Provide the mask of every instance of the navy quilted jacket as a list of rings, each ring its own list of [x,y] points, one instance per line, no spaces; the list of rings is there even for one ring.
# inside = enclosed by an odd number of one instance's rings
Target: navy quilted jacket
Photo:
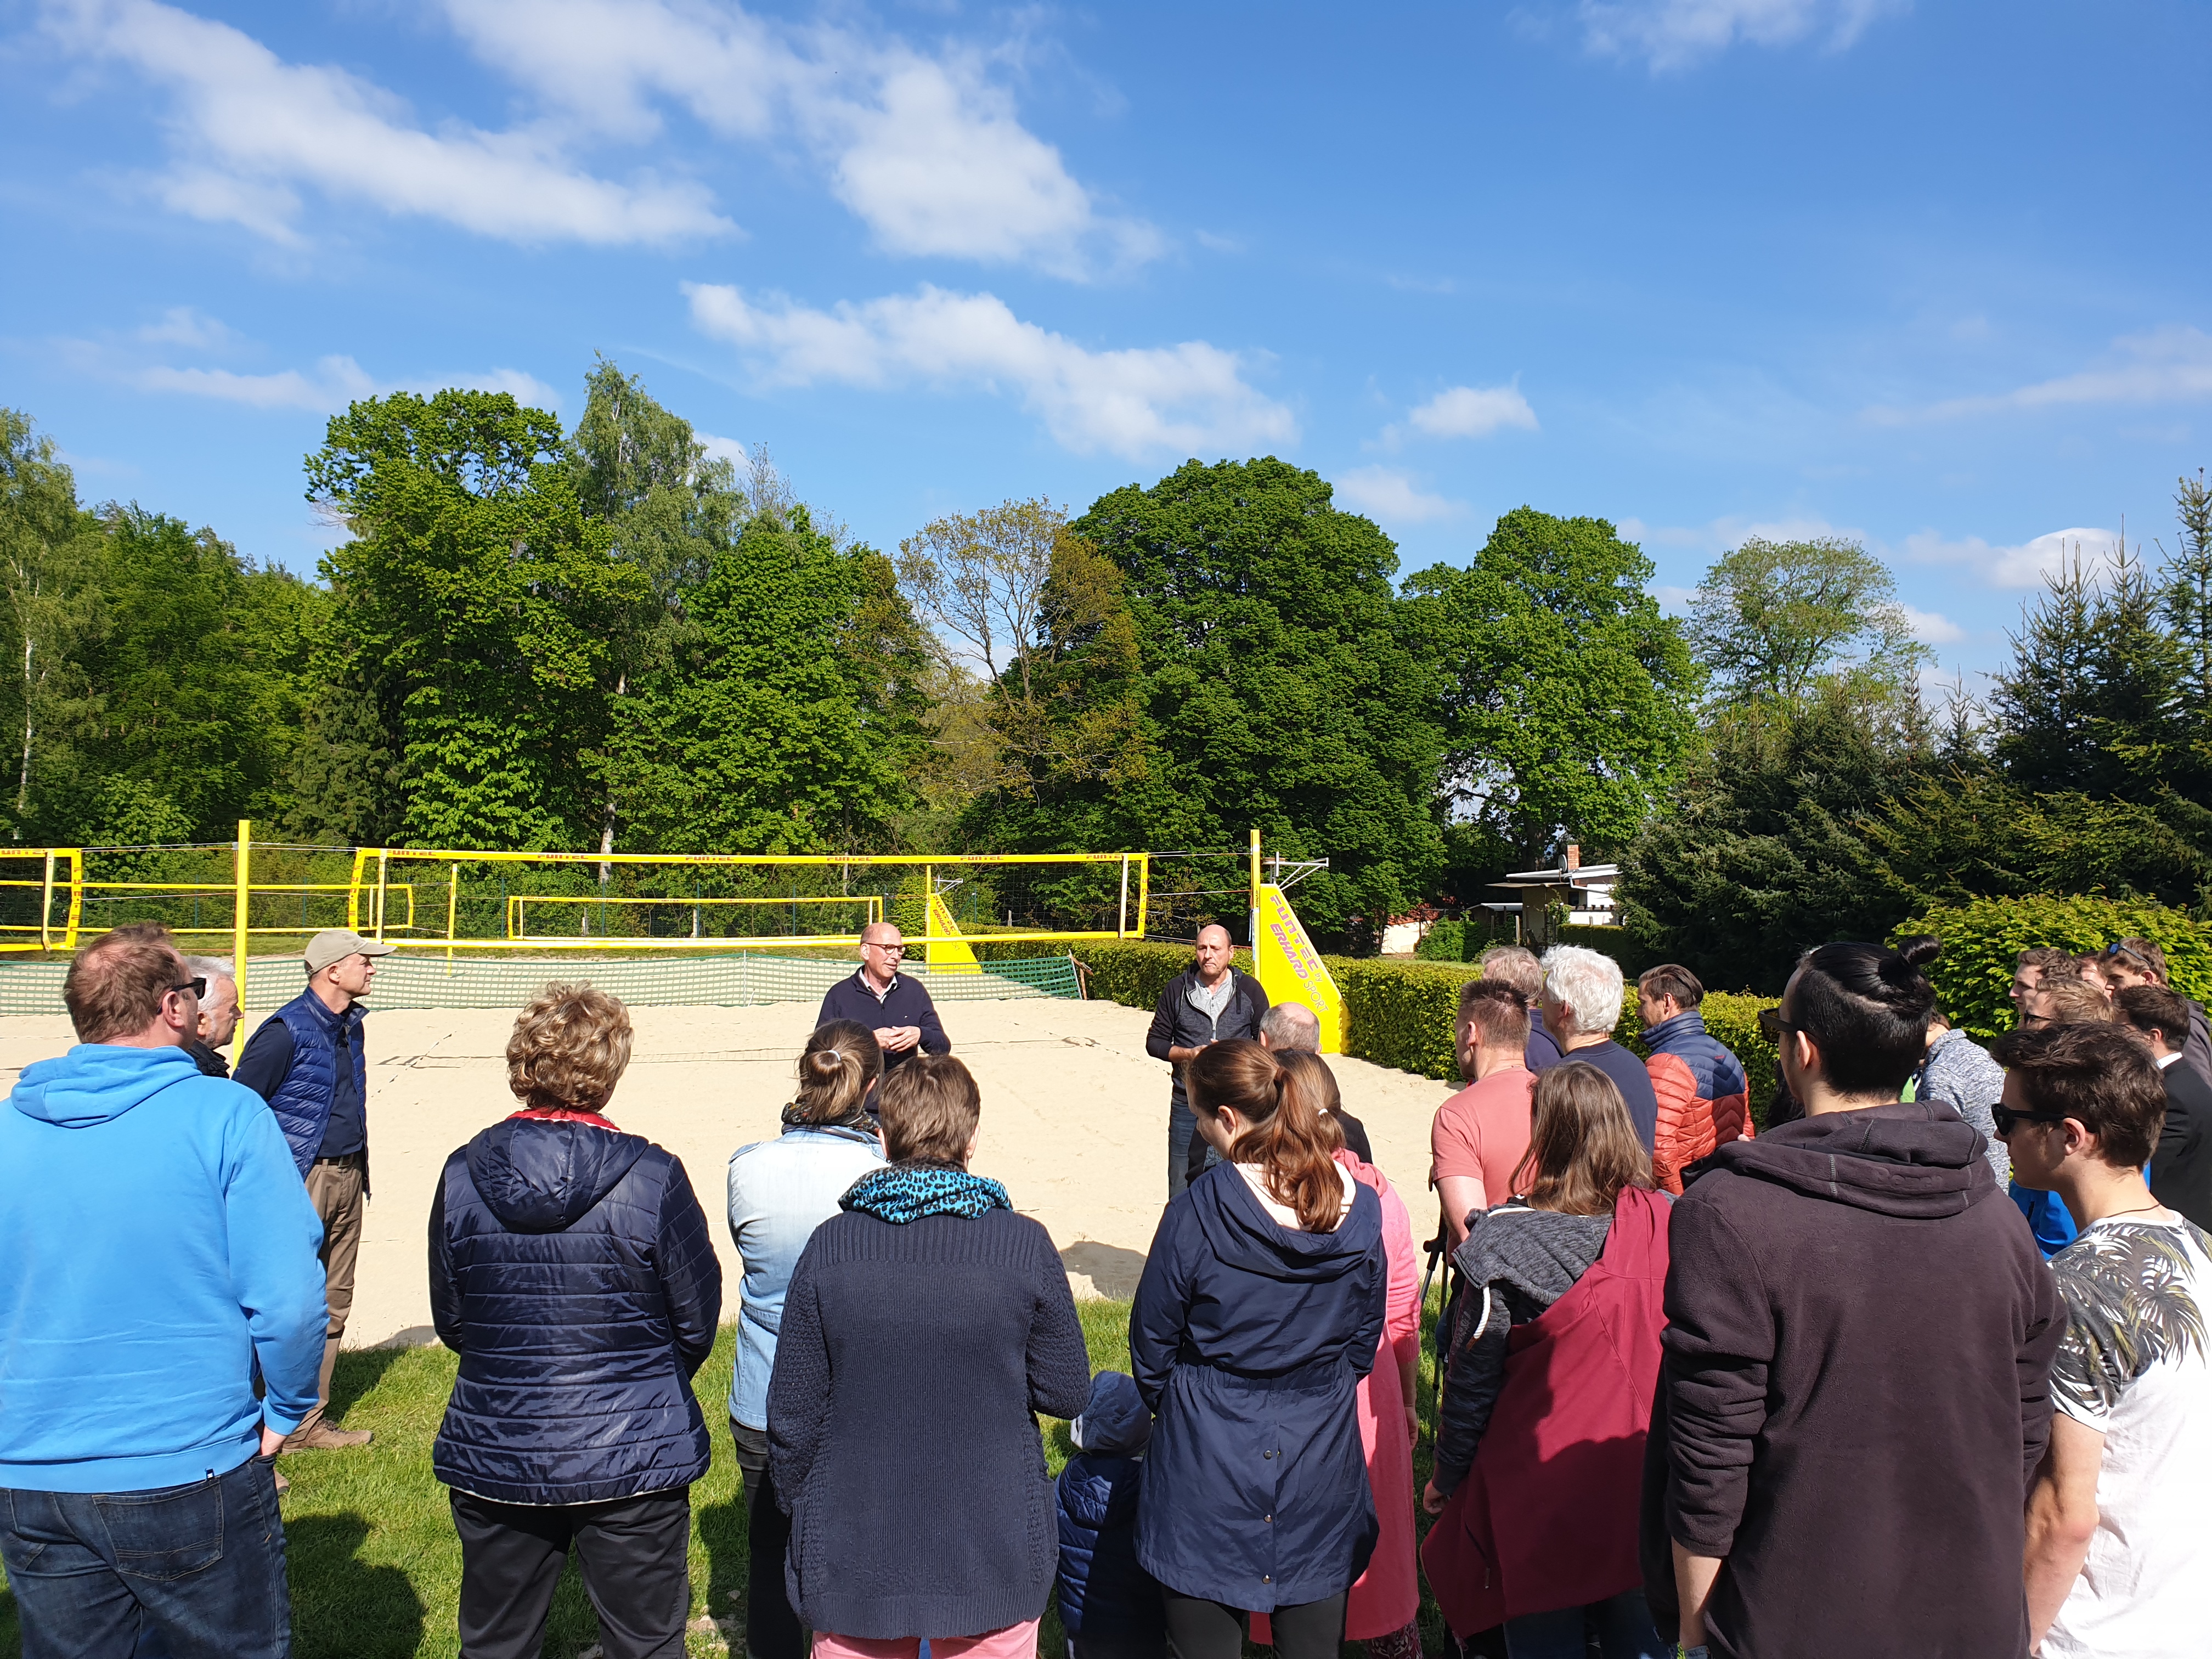
[[[441,1340],[460,1356],[459,1374],[434,1450],[434,1472],[446,1484],[497,1502],[556,1506],[612,1500],[688,1486],[708,1470],[710,1441],[690,1382],[713,1347],[720,1303],[720,1273],[704,1217],[679,1159],[646,1139],[588,1121],[512,1117],[485,1130],[447,1160],[428,1226],[433,1321]]]
[[[1079,1450],[1066,1463],[1056,1484],[1060,1553],[1056,1584],[1060,1621],[1069,1635],[1143,1642],[1150,1648],[1164,1641],[1164,1602],[1159,1587],[1135,1558],[1135,1522],[1143,1474],[1142,1450],[1151,1434],[1152,1420],[1132,1377],[1109,1370],[1096,1376],[1083,1414],[1070,1427]]]

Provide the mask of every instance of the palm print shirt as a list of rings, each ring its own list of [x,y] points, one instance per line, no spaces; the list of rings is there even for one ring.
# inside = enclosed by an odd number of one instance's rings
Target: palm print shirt
[[[2212,1528],[2205,1524],[2202,1497],[2212,1482],[2212,1237],[2190,1222],[2122,1217],[2095,1222],[2050,1262],[2068,1310],[2068,1328],[2051,1371],[2055,1409],[2105,1437],[2098,1486],[2099,1522],[2082,1571],[2041,1650],[2045,1659],[2124,1655],[2154,1659],[2205,1651],[2204,1591],[2212,1583]]]

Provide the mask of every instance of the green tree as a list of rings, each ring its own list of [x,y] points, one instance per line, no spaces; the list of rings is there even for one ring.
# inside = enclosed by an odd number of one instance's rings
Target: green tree
[[[2030,793],[2080,792],[2148,802],[2166,791],[2170,761],[2187,735],[2176,726],[2188,664],[2185,647],[2167,628],[2163,595],[2142,562],[2121,544],[2099,580],[2086,570],[2078,549],[2059,573],[2047,578],[2045,595],[2024,614],[2021,629],[2012,636],[2014,664],[1996,675],[1992,701],[1999,730],[1993,751],[2007,779]]]
[[[1626,927],[1655,951],[1689,966],[1711,985],[1776,993],[1803,948],[1838,938],[1880,939],[1911,908],[1862,829],[1867,817],[1941,774],[1937,738],[1913,688],[1885,689],[1846,674],[1817,680],[1797,706],[1762,702],[1718,710],[1683,783],[1643,830],[1625,857],[1621,891]]]
[[[1068,528],[1118,567],[1136,643],[1144,775],[1116,786],[1102,776],[1066,788],[1064,846],[1233,849],[1253,825],[1288,857],[1328,856],[1331,866],[1300,888],[1300,914],[1317,932],[1342,938],[1356,914],[1375,921],[1408,908],[1434,879],[1443,849],[1434,802],[1443,741],[1429,648],[1393,590],[1396,549],[1368,519],[1335,509],[1328,484],[1317,475],[1270,458],[1206,465],[1193,460],[1149,489],[1130,485],[1104,495]],[[1100,659],[1110,679],[1121,672],[1109,650]]]
[[[37,433],[28,415],[0,407],[0,605],[3,605],[5,666],[0,672],[0,705],[15,759],[12,835],[20,841],[31,815],[34,775],[40,769],[41,739],[70,702],[78,685],[71,653],[92,623],[97,602],[94,536],[78,505],[71,471],[57,459],[52,438]]]
[[[1929,653],[1915,639],[1889,569],[1856,542],[1833,538],[1780,543],[1753,537],[1711,566],[1692,602],[1686,637],[1722,695],[1729,700],[1799,702],[1825,677],[1850,666],[1899,685],[1914,675]]]
[[[325,447],[308,459],[309,496],[344,519],[353,537],[325,559],[336,611],[319,666],[331,682],[362,687],[391,724],[375,744],[398,755],[403,832],[416,844],[486,849],[573,848],[601,825],[586,758],[605,738],[609,690],[619,672],[615,645],[648,584],[638,568],[611,557],[609,526],[586,515],[556,422],[506,394],[448,390],[428,399],[405,392],[357,403],[331,422]]]
[[[909,801],[903,771],[908,738],[875,714],[881,703],[885,624],[879,614],[888,564],[870,549],[845,546],[817,529],[806,507],[753,513],[731,544],[713,552],[703,580],[684,601],[696,635],[666,664],[647,673],[618,709],[603,771],[616,797],[629,803],[623,842],[640,850],[792,853],[874,850],[887,842],[893,818]]]
[[[1444,775],[1449,808],[1531,865],[1566,838],[1607,848],[1626,844],[1662,794],[1680,776],[1696,732],[1692,708],[1701,679],[1680,630],[1645,590],[1654,568],[1604,520],[1561,519],[1525,507],[1503,516],[1468,568],[1431,567],[1407,582],[1424,629],[1439,653],[1449,744]]]
[[[1017,848],[1076,834],[1103,833],[1092,811],[1103,791],[1118,792],[1147,775],[1139,702],[1140,653],[1120,569],[1069,528],[1066,510],[1040,498],[937,520],[902,543],[898,565],[900,583],[935,644],[942,682],[975,697],[989,738],[983,769],[968,781],[976,802],[967,816],[969,835]]]

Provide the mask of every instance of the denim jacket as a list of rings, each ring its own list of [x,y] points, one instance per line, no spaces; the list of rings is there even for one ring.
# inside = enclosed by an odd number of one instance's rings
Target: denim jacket
[[[768,1390],[787,1288],[800,1255],[817,1224],[839,1212],[839,1200],[854,1182],[884,1164],[880,1144],[874,1133],[843,1127],[789,1126],[775,1139],[741,1147],[730,1159],[727,1179],[728,1222],[743,1267],[737,1352],[728,1409],[733,1420],[750,1429],[766,1428]]]

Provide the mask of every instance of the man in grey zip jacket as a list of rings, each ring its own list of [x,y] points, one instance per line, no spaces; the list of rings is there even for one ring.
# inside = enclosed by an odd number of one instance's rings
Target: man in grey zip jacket
[[[1234,947],[1225,927],[1210,923],[1198,933],[1196,967],[1171,981],[1162,994],[1146,1039],[1147,1054],[1174,1066],[1169,1127],[1168,1190],[1170,1201],[1181,1194],[1203,1164],[1206,1144],[1198,1135],[1184,1085],[1183,1067],[1208,1042],[1233,1038],[1257,1040],[1261,1018],[1269,1007],[1267,997],[1256,979],[1230,966]]]

